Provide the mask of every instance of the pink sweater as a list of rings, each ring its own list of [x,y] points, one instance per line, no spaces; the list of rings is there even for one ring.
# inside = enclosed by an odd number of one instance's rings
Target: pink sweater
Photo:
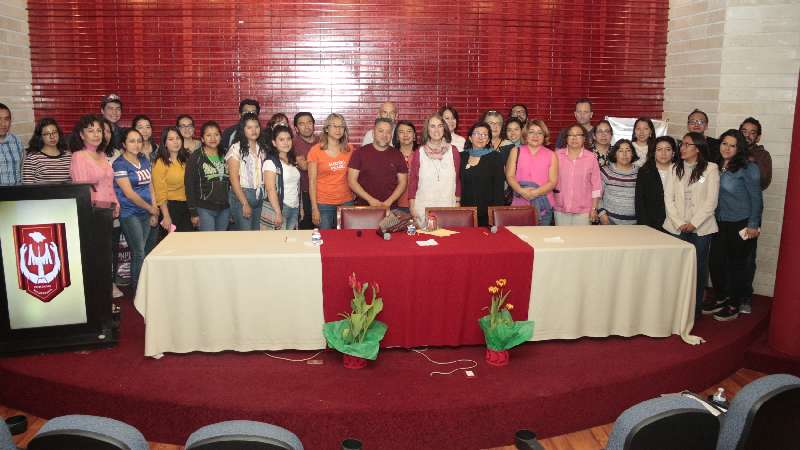
[[[592,199],[602,197],[602,181],[596,156],[590,151],[583,149],[576,160],[569,160],[567,148],[563,148],[556,151],[559,163],[559,174],[556,188],[559,192],[554,195],[555,201],[554,210],[564,213],[579,214],[589,213],[592,208]]]
[[[99,164],[91,157],[88,150],[81,150],[72,154],[70,172],[73,183],[85,183],[93,185],[91,195],[92,203],[101,202],[105,202],[118,204],[113,185],[114,176],[112,168],[103,154]]]

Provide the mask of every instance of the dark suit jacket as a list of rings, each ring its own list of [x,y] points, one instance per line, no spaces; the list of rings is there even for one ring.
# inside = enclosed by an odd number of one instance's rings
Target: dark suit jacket
[[[641,225],[647,225],[660,231],[664,232],[663,225],[666,218],[664,191],[661,179],[655,164],[647,164],[639,170],[637,179],[635,195],[635,206],[637,219],[637,223]]]

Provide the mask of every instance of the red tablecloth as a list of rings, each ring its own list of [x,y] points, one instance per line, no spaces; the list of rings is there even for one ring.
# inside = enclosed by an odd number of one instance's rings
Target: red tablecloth
[[[427,235],[408,236],[404,233],[393,234],[391,240],[385,241],[373,231],[364,230],[360,235],[354,230],[322,230],[324,243],[321,247],[324,315],[326,321],[340,320],[339,313],[350,311],[352,291],[348,284],[348,276],[355,271],[360,282],[378,282],[385,308],[378,318],[389,326],[381,346],[401,346],[405,347],[474,345],[485,343],[477,320],[487,312],[483,308],[489,305],[490,295],[487,288],[500,278],[506,278],[511,292],[508,301],[514,305],[512,313],[516,320],[526,320],[530,296],[533,255],[533,248],[502,227],[495,235],[482,228],[461,228],[458,235],[436,238],[438,246],[420,247],[414,241],[429,239]],[[371,300],[371,288],[366,294]]]

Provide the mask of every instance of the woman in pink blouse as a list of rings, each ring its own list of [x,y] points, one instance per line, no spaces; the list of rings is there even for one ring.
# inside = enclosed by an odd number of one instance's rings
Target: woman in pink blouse
[[[538,225],[552,225],[554,200],[553,191],[558,179],[558,159],[555,153],[544,146],[549,143],[549,131],[545,123],[540,120],[533,120],[527,123],[526,132],[526,144],[511,149],[505,169],[507,182],[514,192],[513,205],[532,205],[537,207]]]
[[[558,161],[558,180],[554,197],[555,203],[554,208],[556,225],[587,225],[598,220],[598,206],[602,193],[602,183],[597,158],[591,151],[584,148],[587,132],[581,125],[576,123],[569,127],[566,134],[566,147],[556,150]]]
[[[119,215],[119,205],[114,191],[113,182],[114,178],[113,170],[104,153],[103,127],[101,117],[94,115],[86,115],[81,117],[74,127],[70,139],[70,147],[73,152],[70,171],[72,182],[77,183],[86,183],[92,185],[91,198],[94,205],[114,208],[114,217]]]

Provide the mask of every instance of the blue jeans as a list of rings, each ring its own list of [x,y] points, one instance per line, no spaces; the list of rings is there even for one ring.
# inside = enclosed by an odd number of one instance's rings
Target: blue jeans
[[[351,206],[354,204],[352,200],[338,205],[317,203],[320,213],[320,218],[319,229],[335,229],[337,226],[337,208],[340,206]]]
[[[228,208],[221,210],[213,210],[198,207],[196,209],[199,220],[198,231],[226,231],[229,225],[230,211]]]
[[[131,286],[135,289],[137,285],[141,269],[145,255],[145,248],[151,228],[149,221],[150,216],[147,213],[142,215],[132,215],[120,219],[120,224],[128,245],[130,247],[132,256],[131,261]]]
[[[707,269],[710,245],[714,236],[713,234],[703,236],[699,236],[694,233],[683,233],[675,236],[693,245],[696,250],[697,268],[695,316],[699,316],[702,311],[703,296],[707,279],[708,270]]]
[[[554,214],[552,209],[547,209],[539,213],[537,225],[540,226],[549,226],[553,225]]]
[[[243,218],[243,207],[237,196],[234,193],[232,189],[229,194],[230,213],[233,217],[238,230],[245,231],[260,229],[260,219],[263,202],[263,196],[257,199],[257,189],[241,188],[252,211],[250,218]]]
[[[293,208],[283,205],[283,211],[282,209],[283,219],[283,224],[282,229],[287,230],[293,230],[298,229],[300,208],[298,207]]]

